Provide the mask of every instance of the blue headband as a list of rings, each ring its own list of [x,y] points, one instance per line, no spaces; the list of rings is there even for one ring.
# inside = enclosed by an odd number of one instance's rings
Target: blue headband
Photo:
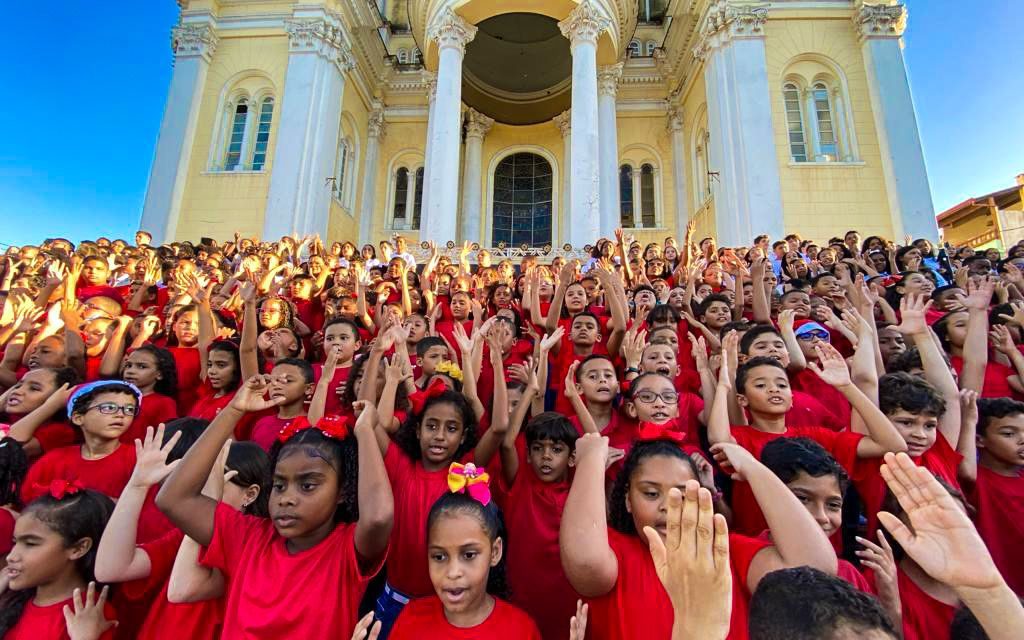
[[[141,408],[142,400],[142,393],[134,384],[120,380],[100,380],[83,384],[76,386],[67,400],[66,409],[69,416],[73,413],[73,408],[76,400],[85,394],[99,387],[110,386],[120,386],[134,394],[137,402],[137,408]]]

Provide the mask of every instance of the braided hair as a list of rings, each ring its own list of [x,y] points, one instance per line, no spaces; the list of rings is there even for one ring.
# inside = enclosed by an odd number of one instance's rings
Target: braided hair
[[[298,448],[308,457],[322,459],[334,469],[338,476],[339,500],[333,519],[336,524],[341,522],[354,523],[359,519],[358,502],[358,450],[355,436],[351,434],[340,440],[326,435],[318,428],[308,428],[299,431],[283,443],[276,440],[270,452],[270,463],[271,475],[281,458],[295,453]],[[230,450],[228,463],[230,468]]]

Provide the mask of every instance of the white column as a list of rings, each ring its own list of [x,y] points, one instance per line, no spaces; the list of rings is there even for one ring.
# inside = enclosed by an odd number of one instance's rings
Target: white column
[[[563,141],[563,160],[561,174],[562,179],[560,203],[560,209],[558,213],[558,227],[560,231],[557,237],[563,239],[568,237],[568,229],[571,217],[571,113],[567,110],[554,117],[552,121],[560,131]],[[557,227],[553,223],[553,229]]]
[[[623,62],[602,67],[598,70],[599,145],[600,153],[600,236],[612,238],[616,227],[619,213],[618,166],[618,153],[616,107],[617,84],[622,72]]]
[[[386,124],[382,107],[378,105],[369,115],[368,119],[367,142],[363,172],[363,180],[359,214],[359,241],[360,245],[372,243],[372,226],[376,211],[375,202],[379,152],[380,144],[385,136]]]
[[[465,166],[464,170],[461,215],[462,213],[462,240],[484,244],[481,234],[482,206],[482,164],[483,140],[495,121],[471,108],[466,112]]]
[[[175,240],[200,107],[210,61],[218,43],[218,39],[210,24],[185,24],[172,29],[172,46],[175,56],[175,63],[150,175],[139,229],[152,233],[154,245]]]
[[[431,169],[429,189],[428,225],[421,224],[421,238],[433,240],[441,246],[456,239],[460,156],[461,146],[461,99],[462,65],[466,44],[472,40],[478,30],[447,7],[428,28],[428,37],[436,42],[438,49],[437,87],[431,126],[430,156],[427,160]]]
[[[835,123],[839,137],[840,153],[839,160],[846,162],[853,161],[855,157],[853,150],[852,143],[850,138],[845,106],[840,88],[838,86],[832,88],[831,95],[835,113],[834,117]]]
[[[407,225],[411,226],[414,221],[415,195],[417,183],[417,173],[415,169],[410,168],[407,181],[408,188],[406,192],[406,199],[404,204],[405,220]]]
[[[806,125],[809,129],[810,137],[807,139],[810,144],[810,149],[808,155],[813,161],[819,162],[824,160],[821,150],[821,146],[820,129],[818,123],[816,104],[813,90],[810,88],[803,89],[803,96],[805,100]]]
[[[571,222],[568,241],[576,248],[595,243],[600,235],[600,196],[597,73],[596,55],[598,36],[611,25],[592,0],[582,0],[564,21],[558,23],[562,34],[570,40],[573,60],[571,98],[571,127],[575,133],[571,138]]]
[[[330,14],[315,11],[308,13],[318,16],[286,21],[285,26],[289,39],[289,56],[262,237],[272,240],[294,232],[300,234],[319,233],[326,238],[331,195],[330,184],[325,180],[334,174],[344,85],[344,75],[354,64],[338,20]]]
[[[900,40],[906,26],[906,8],[902,5],[872,5],[864,4],[853,18],[860,35],[872,109],[882,157],[882,162],[895,238],[908,234],[915,238],[936,239],[938,235],[935,214],[913,101]]]
[[[724,0],[716,0],[701,22],[699,43],[694,52],[697,58],[704,61],[710,135],[709,154],[709,171],[719,172],[719,182],[713,182],[717,241],[722,246],[747,246],[757,234],[765,233],[776,239],[785,235],[780,180],[776,154],[764,40],[764,26],[768,16],[768,3],[753,4]]]
[[[427,239],[426,232],[429,227],[429,215],[430,209],[429,205],[431,176],[431,157],[434,117],[434,108],[436,92],[436,74],[423,70],[424,82],[427,88],[428,106],[427,135],[424,150],[424,183],[422,191],[422,205],[420,225],[420,239]]]
[[[673,186],[675,214],[671,220],[676,226],[675,234],[681,238],[685,230],[689,217],[687,213],[689,203],[686,193],[686,159],[682,112],[677,108],[671,108],[668,114],[668,127],[671,133],[671,140],[673,159]],[[665,219],[665,224],[669,224],[669,219]]]

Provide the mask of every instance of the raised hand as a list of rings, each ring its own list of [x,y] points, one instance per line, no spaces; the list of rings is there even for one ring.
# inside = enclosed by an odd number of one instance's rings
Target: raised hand
[[[838,388],[852,384],[848,367],[841,354],[830,344],[821,343],[815,346],[815,350],[818,355],[820,363],[808,362],[807,366],[825,382],[831,386]]]
[[[603,462],[607,459],[609,451],[609,440],[607,436],[602,436],[596,433],[586,433],[576,441],[576,451],[577,466],[579,466],[584,459],[588,459],[592,457],[599,457]]]
[[[857,535],[856,539],[864,548],[855,552],[863,565],[873,571],[879,599],[887,608],[893,607],[899,612],[900,604],[897,567],[892,548],[882,530],[878,530],[877,535],[879,542],[876,544]]]
[[[374,614],[372,611],[361,618],[354,629],[350,640],[377,640],[381,630],[382,621],[374,621]]]
[[[180,462],[180,458],[168,464],[166,461],[171,451],[180,439],[182,432],[177,430],[164,445],[165,426],[162,422],[155,430],[152,426],[147,427],[145,436],[143,440],[135,439],[136,463],[128,483],[132,487],[146,489],[163,481]]]
[[[911,523],[909,527],[893,514],[884,511],[877,514],[881,523],[912,559],[933,578],[954,588],[986,589],[1000,586],[1002,579],[984,543],[961,506],[926,468],[919,467],[904,453],[885,453],[881,474]]]
[[[70,640],[97,640],[105,633],[117,625],[117,621],[107,620],[104,613],[104,609],[109,592],[109,587],[104,585],[97,598],[96,591],[96,583],[91,581],[88,584],[84,601],[81,588],[74,589],[72,599],[74,605],[64,605],[63,610],[67,633]]]
[[[967,283],[966,289],[969,294],[965,297],[958,298],[968,310],[972,310],[987,311],[993,295],[995,287],[995,279],[990,276],[985,276],[980,279],[970,279]]]
[[[907,294],[900,300],[901,325],[896,329],[906,335],[914,335],[927,332],[926,313],[932,306],[933,302],[923,295],[917,294]]]
[[[706,342],[704,336],[696,337],[691,333],[686,333],[691,345],[691,353],[698,371],[709,368],[709,360]]]
[[[354,429],[355,433],[372,432],[377,423],[377,412],[376,407],[372,402],[361,400],[353,403],[353,408],[354,412],[357,417]]]
[[[582,600],[578,600],[577,605],[576,614],[570,619],[570,629],[569,640],[583,640],[585,639],[589,609],[589,604],[584,604]]]
[[[748,450],[737,444],[733,443],[720,442],[711,446],[711,450],[713,457],[723,471],[729,474],[733,480],[745,480],[747,472],[761,465]]]
[[[580,365],[579,361],[575,361],[568,367],[564,382],[564,393],[569,399],[580,398],[580,392],[576,377],[577,371]]]
[[[283,402],[284,398],[267,399],[264,397],[270,385],[270,375],[255,375],[248,379],[239,388],[230,404],[235,409],[244,412],[259,412],[277,406]]]
[[[550,334],[545,334],[541,342],[541,352],[548,352],[561,341],[565,333],[564,327],[559,326]]]
[[[990,326],[989,335],[989,339],[992,346],[1003,355],[1010,356],[1017,348],[1011,333],[1006,325],[998,324]]]
[[[625,334],[622,344],[622,349],[623,355],[628,367],[638,367],[642,357],[642,353],[646,345],[646,340],[647,332],[644,330],[639,330],[639,325],[635,325]]]

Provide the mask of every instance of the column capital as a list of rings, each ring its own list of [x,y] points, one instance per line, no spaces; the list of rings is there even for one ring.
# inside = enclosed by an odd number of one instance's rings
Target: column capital
[[[476,138],[483,139],[494,124],[495,120],[479,112],[472,108],[468,108],[466,112],[466,138]]]
[[[386,134],[386,122],[384,118],[384,110],[378,106],[370,112],[368,118],[368,137],[383,140]]]
[[[598,95],[603,95],[616,96],[619,79],[621,78],[624,62],[621,61],[612,65],[602,66],[598,68]]]
[[[354,68],[354,60],[351,51],[346,42],[341,28],[324,19],[285,20],[285,30],[289,38],[289,53],[314,53],[335,64],[341,72],[346,72]]]
[[[552,120],[553,122],[560,131],[563,138],[568,137],[571,132],[571,110],[567,110],[555,116]]]
[[[466,44],[473,40],[478,30],[476,26],[470,24],[448,7],[436,18],[427,30],[427,37],[437,43],[439,49],[451,47],[457,49],[464,54]]]
[[[208,24],[182,24],[172,29],[171,38],[172,50],[177,58],[200,57],[209,62],[213,55],[219,43],[219,39],[213,28]]]
[[[566,19],[557,23],[563,36],[570,40],[572,46],[583,42],[596,43],[598,36],[611,26],[611,21],[600,11],[592,0],[583,0],[573,10]]]
[[[735,39],[746,38],[765,38],[764,26],[767,22],[769,3],[763,2],[750,3],[733,0],[715,0],[700,23],[698,43],[694,49],[694,56],[699,60],[704,60],[712,50],[724,46]]]
[[[862,39],[873,38],[898,38],[902,36],[906,28],[907,18],[907,11],[905,6],[901,4],[891,5],[883,5],[863,4],[855,14],[853,20],[858,30],[859,35]]]
[[[678,107],[672,107],[667,111],[668,127],[672,132],[681,132],[683,129],[683,113]]]

